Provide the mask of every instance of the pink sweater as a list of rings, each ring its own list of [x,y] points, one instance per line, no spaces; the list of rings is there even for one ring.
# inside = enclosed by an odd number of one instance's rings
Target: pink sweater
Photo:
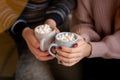
[[[120,0],[78,0],[78,5],[75,11],[73,11],[73,17],[71,27],[71,31],[74,32],[75,32],[82,36],[88,41],[90,41],[90,42],[92,46],[92,51],[90,57],[91,58],[96,57],[100,57],[108,59],[109,58],[120,59]]]

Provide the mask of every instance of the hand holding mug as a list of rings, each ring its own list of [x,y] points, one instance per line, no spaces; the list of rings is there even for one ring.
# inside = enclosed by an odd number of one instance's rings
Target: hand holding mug
[[[57,58],[56,54],[55,54],[51,51],[52,47],[60,48],[58,47],[62,46],[67,47],[72,47],[75,43],[76,45],[77,40],[81,38],[76,34],[71,32],[60,32],[62,33],[58,33],[55,37],[55,43],[50,44],[48,48],[48,51],[51,56],[52,54],[52,56]]]

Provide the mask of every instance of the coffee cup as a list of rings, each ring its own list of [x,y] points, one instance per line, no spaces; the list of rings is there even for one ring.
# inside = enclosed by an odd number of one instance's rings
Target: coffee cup
[[[72,47],[75,43],[76,45],[77,40],[81,38],[82,39],[81,37],[74,33],[70,32],[60,32],[62,33],[58,33],[55,37],[55,42],[50,44],[48,48],[48,51],[51,56],[52,54],[52,56],[57,58],[55,53],[53,53],[51,49],[54,48],[52,47],[59,48],[61,46],[68,47]]]
[[[46,24],[42,24],[44,25],[40,25],[35,28],[35,35],[38,40],[39,40],[40,44],[40,49],[41,51],[45,51],[48,50],[48,47],[54,39],[54,38],[56,34],[55,29],[52,27]]]

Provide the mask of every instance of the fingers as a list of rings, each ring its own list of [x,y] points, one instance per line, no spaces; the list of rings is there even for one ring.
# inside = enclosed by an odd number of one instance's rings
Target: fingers
[[[67,59],[59,56],[60,64],[64,65],[65,66],[72,66],[79,62],[81,59],[79,57],[75,58],[71,58]]]
[[[39,48],[39,42],[36,38],[35,35],[34,30],[27,28],[23,31],[22,35],[27,43],[27,44],[31,45],[36,48]]]
[[[53,57],[49,55],[50,56],[36,56],[37,59],[41,61],[46,61],[51,60],[55,57]]]
[[[78,57],[78,53],[74,53],[74,54],[71,52],[65,52],[59,49],[56,50],[57,54],[57,55],[67,58],[73,58]]]
[[[60,61],[62,65],[67,66],[71,66],[79,62],[83,57],[81,54],[82,53],[70,53],[62,52],[61,50],[57,50],[57,57]]]
[[[32,52],[37,59],[41,61],[47,61],[52,59],[55,58],[51,56],[47,53],[49,52],[43,52],[39,50],[41,49],[37,49],[32,47],[33,48],[30,48]]]
[[[63,52],[72,53],[76,53],[80,52],[81,48],[80,47],[85,45],[87,43],[83,40],[78,40],[76,44],[74,44],[72,48],[62,46],[60,47]]]
[[[69,66],[69,67],[74,65],[80,61],[76,61],[71,63],[61,62],[61,64],[65,66]]]
[[[61,62],[61,64],[67,66],[71,66],[79,62],[79,61],[85,57],[84,52],[83,52],[85,49],[86,43],[84,40],[78,40],[77,44],[73,45],[73,47],[71,48],[61,46],[60,48],[56,49],[57,53],[57,56]],[[84,49],[84,50],[83,50],[83,49]]]
[[[66,57],[68,58],[61,56],[57,55],[58,58],[62,61],[67,63],[71,63],[74,62],[80,58],[78,57],[73,57],[75,58]]]
[[[60,61],[62,65],[67,66],[71,66],[79,62],[82,58],[81,53],[68,53],[58,49],[56,50],[57,52],[57,57]]]
[[[60,33],[60,30],[56,28],[56,32],[57,34]]]

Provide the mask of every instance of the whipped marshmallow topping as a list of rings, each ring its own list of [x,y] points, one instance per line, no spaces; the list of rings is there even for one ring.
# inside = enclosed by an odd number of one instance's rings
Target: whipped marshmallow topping
[[[65,42],[74,41],[75,39],[73,32],[72,34],[66,33],[63,34],[59,35],[57,38],[57,39]]]
[[[49,25],[46,24],[42,25],[36,26],[38,27],[34,30],[37,32],[41,34],[49,33],[53,30],[52,29]]]

